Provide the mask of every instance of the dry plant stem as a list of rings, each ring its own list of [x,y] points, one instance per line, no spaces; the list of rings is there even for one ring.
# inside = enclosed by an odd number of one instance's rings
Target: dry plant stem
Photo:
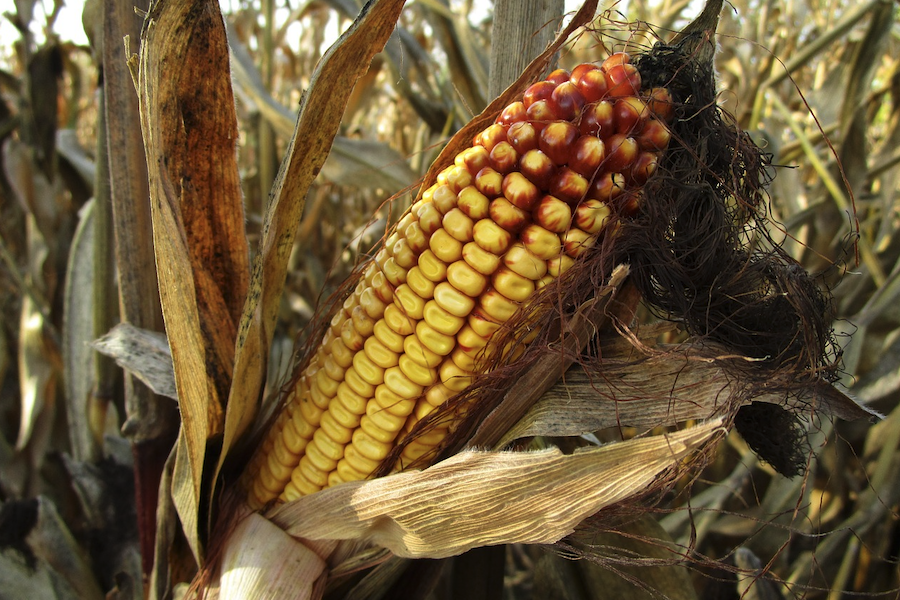
[[[127,37],[136,41],[140,39],[141,19],[134,9],[147,10],[149,2],[141,0],[132,5],[112,0],[104,0],[102,13],[105,44],[102,57],[106,120],[106,140],[109,151],[109,177],[115,238],[115,255],[121,319],[137,327],[153,331],[164,331],[151,233],[148,175],[139,122],[138,98],[134,91],[134,82],[125,60],[125,46],[120,41]],[[143,573],[148,577],[153,567],[158,489],[164,465],[177,433],[178,417],[176,406],[171,400],[155,394],[144,384],[125,372],[124,376],[126,420],[122,431],[133,443],[135,494]]]
[[[554,39],[556,30],[560,23],[560,15],[564,14],[564,2],[560,0],[497,0],[494,4],[494,14],[491,53],[489,99],[495,98],[518,78],[534,57],[544,50]]]
[[[102,89],[99,94],[98,113],[97,165],[94,198],[93,314],[94,338],[98,338],[108,332],[117,321],[118,313],[116,300],[115,265],[111,196],[106,130],[105,95]],[[100,458],[105,430],[108,405],[114,398],[117,367],[112,359],[99,353],[94,354],[94,386],[87,407],[93,440],[82,460],[93,462]]]

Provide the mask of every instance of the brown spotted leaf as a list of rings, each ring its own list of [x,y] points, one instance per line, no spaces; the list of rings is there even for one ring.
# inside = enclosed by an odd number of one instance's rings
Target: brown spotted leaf
[[[238,138],[225,29],[217,1],[185,2],[162,1],[155,4],[144,25],[140,58],[139,85],[141,117],[150,182],[151,213],[162,308],[172,354],[182,420],[186,469],[174,481],[176,501],[184,523],[196,523],[207,440],[222,433],[224,425],[224,404],[230,389],[237,324],[246,293],[248,278],[248,255],[235,146]],[[186,528],[195,554],[202,554],[195,531]],[[190,491],[178,491],[179,486],[190,486]],[[190,499],[179,505],[178,499]]]

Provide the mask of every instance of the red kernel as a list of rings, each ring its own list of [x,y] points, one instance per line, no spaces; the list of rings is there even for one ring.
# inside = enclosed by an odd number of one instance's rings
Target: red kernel
[[[558,121],[548,124],[541,133],[539,144],[540,149],[557,165],[562,165],[568,162],[572,146],[579,135],[578,129],[573,124],[566,121]]]

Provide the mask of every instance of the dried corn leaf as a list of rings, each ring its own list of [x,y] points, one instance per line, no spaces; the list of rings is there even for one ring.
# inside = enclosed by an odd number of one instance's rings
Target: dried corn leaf
[[[342,484],[273,509],[266,515],[293,536],[309,539],[365,539],[387,548],[398,556],[414,558],[441,558],[457,555],[471,548],[508,543],[553,543],[572,532],[579,522],[603,508],[643,491],[666,469],[671,468],[721,431],[722,422],[718,420],[690,429],[666,435],[628,441],[565,455],[556,449],[526,453],[465,451],[422,471],[402,473],[379,479]]]
[[[156,394],[177,400],[177,393],[171,355],[166,338],[163,334],[138,328],[128,323],[119,323],[108,333],[94,342],[93,347],[104,355],[114,358],[117,364],[142,381]]]
[[[139,80],[141,116],[149,173],[153,230],[162,307],[173,358],[182,420],[186,469],[176,469],[176,498],[190,503],[177,505],[185,523],[196,523],[207,441],[224,430],[224,404],[230,388],[237,323],[246,294],[249,271],[242,202],[235,148],[238,136],[224,25],[217,2],[183,3],[164,0],[153,5],[142,33]],[[199,543],[196,530],[186,530],[196,553]],[[179,492],[184,485],[192,489]]]
[[[684,345],[638,360],[626,361],[612,357],[604,357],[602,373],[589,373],[578,366],[569,370],[561,380],[541,397],[521,420],[502,439],[498,446],[503,447],[517,439],[535,436],[578,436],[610,427],[633,427],[648,429],[659,426],[671,426],[693,419],[706,419],[733,408],[734,398],[739,395],[745,403],[751,400],[781,404],[788,401],[783,394],[767,394],[763,392],[747,397],[745,384],[733,377],[736,370],[727,370],[728,363],[751,360],[727,355],[724,349],[708,345]],[[829,385],[810,386],[807,396],[788,400],[793,404],[804,403],[828,414],[849,420],[878,416]]]

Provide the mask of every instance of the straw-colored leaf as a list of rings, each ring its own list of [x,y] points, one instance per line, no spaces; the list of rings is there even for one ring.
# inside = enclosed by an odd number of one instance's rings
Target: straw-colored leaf
[[[693,419],[707,419],[731,409],[736,394],[742,394],[744,402],[759,401],[780,404],[787,402],[815,409],[848,420],[878,418],[878,414],[862,406],[829,385],[811,386],[806,396],[788,399],[783,395],[764,393],[748,397],[740,381],[726,370],[727,364],[751,359],[726,355],[725,350],[708,345],[659,348],[662,353],[629,361],[605,355],[602,372],[592,374],[579,367],[571,368],[561,380],[543,395],[517,424],[509,430],[497,446],[503,447],[517,439],[536,436],[579,436],[610,427],[634,427],[645,429],[661,426],[671,426]]]
[[[552,543],[571,533],[579,522],[603,508],[645,490],[663,472],[691,454],[721,430],[722,423],[718,420],[684,431],[593,448],[566,455],[555,449],[537,452],[495,452],[465,451],[422,471],[402,473],[379,479],[342,484],[273,509],[266,515],[292,535],[309,539],[367,539],[405,558],[441,558],[456,555],[474,547],[510,543]]]
[[[118,364],[145,383],[154,393],[177,400],[177,393],[171,355],[166,337],[160,333],[141,329],[127,323],[120,323],[106,335],[93,342],[93,347],[104,355],[114,358]]]
[[[172,354],[184,433],[183,438],[187,470],[176,469],[175,487],[190,485],[192,490],[175,494],[180,499],[192,498],[192,505],[178,505],[184,521],[197,523],[196,514],[200,493],[207,439],[223,432],[224,406],[230,387],[237,322],[247,289],[249,261],[235,148],[238,137],[224,26],[217,2],[188,3],[164,1],[155,4],[145,24],[140,55],[139,87],[142,125],[149,172],[153,229],[162,307]],[[191,539],[197,532],[188,530]]]

